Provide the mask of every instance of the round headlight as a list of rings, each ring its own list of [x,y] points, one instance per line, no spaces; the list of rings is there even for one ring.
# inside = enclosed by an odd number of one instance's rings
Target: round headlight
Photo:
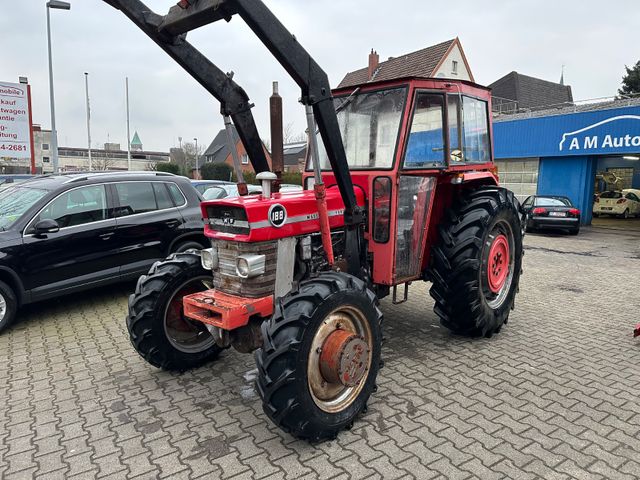
[[[237,272],[240,277],[246,278],[249,276],[250,270],[249,264],[247,260],[243,258],[239,258],[237,262]]]

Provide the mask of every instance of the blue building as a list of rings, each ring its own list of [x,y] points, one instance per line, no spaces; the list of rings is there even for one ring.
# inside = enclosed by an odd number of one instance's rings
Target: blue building
[[[501,183],[515,192],[522,201],[531,194],[548,195],[563,195],[569,197],[582,212],[583,222],[587,224],[591,222],[594,193],[610,188],[602,179],[602,173],[613,173],[620,179],[615,189],[640,188],[640,99],[595,104],[567,106],[556,110],[501,116],[494,119],[494,138],[495,158],[499,169]]]

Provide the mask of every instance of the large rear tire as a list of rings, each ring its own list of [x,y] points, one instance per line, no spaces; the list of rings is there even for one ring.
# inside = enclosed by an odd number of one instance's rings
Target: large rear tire
[[[367,402],[374,389],[380,362],[382,314],[377,306],[378,300],[361,280],[343,273],[326,273],[317,278],[301,282],[299,289],[278,301],[274,315],[262,327],[264,346],[255,355],[258,368],[257,388],[266,414],[276,425],[296,437],[314,442],[334,438],[342,430],[351,426],[358,415],[366,409]],[[339,351],[334,340],[343,346],[360,344],[362,356],[354,355],[355,350],[343,348],[340,362],[347,362],[349,366],[336,377],[330,375],[333,371],[327,367],[331,362],[323,362],[325,355],[330,355],[333,350]],[[352,372],[351,382],[342,383]]]
[[[127,325],[131,342],[138,353],[150,364],[162,369],[183,371],[200,365],[216,358],[222,349],[216,345],[214,338],[202,323],[192,321],[183,316],[182,298],[186,295],[211,288],[211,273],[201,267],[200,256],[193,253],[178,253],[170,256],[165,260],[157,262],[151,267],[149,274],[140,277],[134,294],[129,297],[129,312],[127,318]]]
[[[431,275],[433,282],[430,292],[435,301],[435,313],[440,317],[442,325],[457,334],[474,337],[489,336],[499,332],[508,319],[509,313],[513,309],[522,267],[523,246],[522,222],[519,203],[511,191],[497,187],[483,187],[462,193],[439,228],[440,242],[433,249]]]

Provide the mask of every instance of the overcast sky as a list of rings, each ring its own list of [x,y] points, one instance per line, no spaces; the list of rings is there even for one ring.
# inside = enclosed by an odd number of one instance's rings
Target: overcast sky
[[[491,0],[487,1],[377,0],[265,0],[268,5],[328,73],[333,86],[348,72],[366,66],[369,50],[375,47],[382,59],[408,53],[459,35],[477,82],[487,85],[513,70],[556,82],[565,63],[565,81],[572,86],[575,100],[615,95],[626,65],[639,61],[638,36],[640,13],[637,0]],[[178,144],[178,136],[185,141],[198,137],[200,144],[208,144],[223,125],[217,102],[122,14],[100,0],[72,0],[72,11],[52,10],[52,22],[57,118],[60,146],[86,146],[84,72],[89,72],[92,109],[92,134],[94,146],[109,140],[126,146],[124,78],[129,76],[132,132],[137,129],[145,148],[165,151]],[[235,80],[244,87],[255,105],[254,112],[262,138],[269,138],[268,100],[272,81],[278,80],[285,105],[285,123],[294,122],[297,133],[304,130],[303,108],[296,102],[301,92],[238,17],[228,24],[221,22],[191,33],[188,40],[206,53],[223,71],[235,71]],[[45,0],[0,0],[0,81],[17,82],[19,76],[27,76],[32,86],[34,122],[50,128],[47,58]],[[178,0],[147,0],[147,5],[162,15]]]

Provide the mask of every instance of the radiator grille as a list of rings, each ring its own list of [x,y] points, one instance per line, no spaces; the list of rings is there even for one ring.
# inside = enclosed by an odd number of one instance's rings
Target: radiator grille
[[[277,258],[277,242],[255,243],[246,243],[227,241],[213,241],[213,246],[218,249],[219,267],[214,272],[214,287],[222,292],[230,294],[255,298],[274,294],[276,280]],[[253,254],[266,255],[266,263],[265,274],[254,278],[244,279],[238,276],[236,272],[236,265],[237,257],[244,254]]]

